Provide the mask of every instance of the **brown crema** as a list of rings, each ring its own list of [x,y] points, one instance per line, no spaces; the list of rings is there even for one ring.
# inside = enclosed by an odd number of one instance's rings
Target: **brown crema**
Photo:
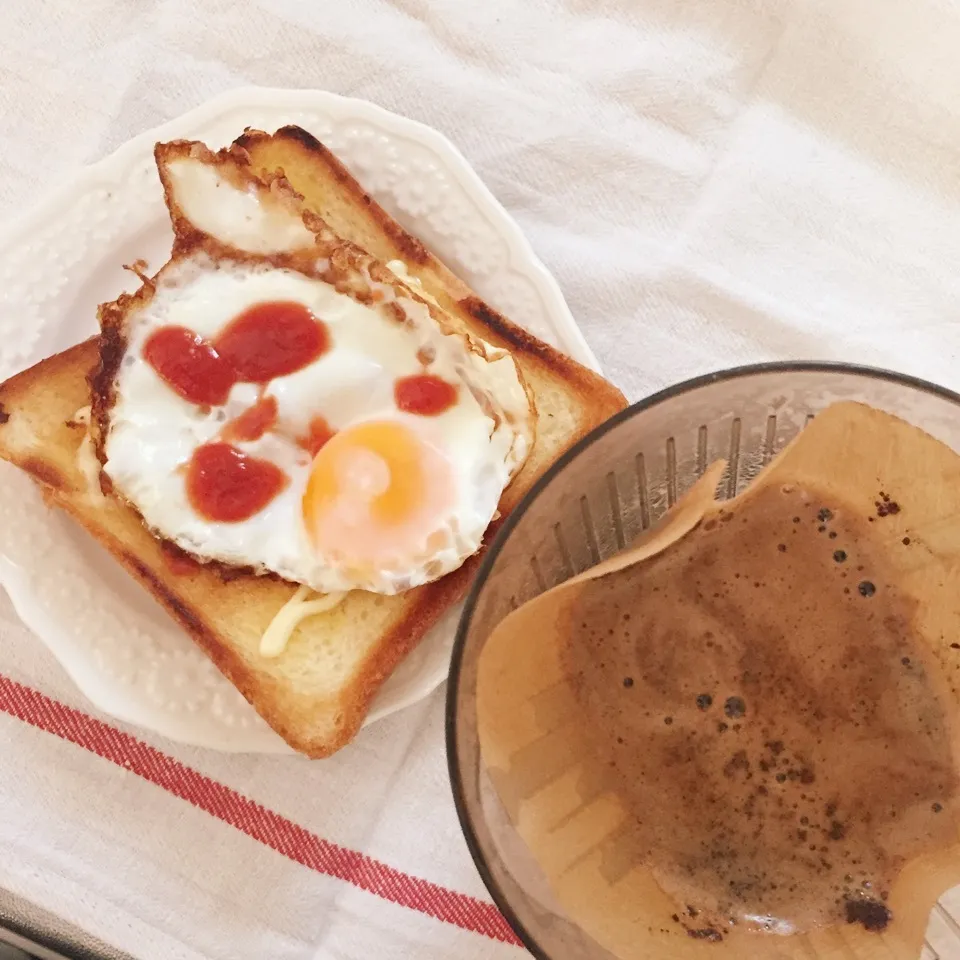
[[[915,626],[916,602],[897,588],[892,568],[865,517],[814,492],[769,486],[708,518],[668,550],[625,570],[585,582],[564,631],[562,658],[583,716],[577,732],[590,765],[583,778],[619,794],[630,820],[603,851],[603,871],[612,882],[638,863],[647,866],[679,906],[675,920],[697,938],[719,939],[736,923],[789,933],[844,921],[881,931],[891,919],[885,898],[902,866],[915,855],[952,843],[957,836],[958,780],[938,676]]]

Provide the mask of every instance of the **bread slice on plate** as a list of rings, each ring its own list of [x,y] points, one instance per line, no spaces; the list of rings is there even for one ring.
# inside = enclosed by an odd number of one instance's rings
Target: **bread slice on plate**
[[[0,456],[25,470],[41,484],[49,502],[65,510],[86,529],[165,607],[268,723],[293,748],[312,757],[326,757],[345,745],[358,731],[380,685],[448,607],[462,597],[476,569],[479,554],[437,581],[391,596],[353,590],[336,608],[301,621],[282,656],[267,659],[259,653],[262,634],[298,587],[281,579],[194,561],[149,533],[135,510],[119,498],[101,492],[98,462],[85,420],[101,359],[99,339],[95,338],[45,360],[0,385]],[[330,151],[302,129],[287,126],[273,135],[248,130],[220,160],[233,164],[243,176],[254,174],[289,203],[302,204],[309,224],[323,223],[328,231],[382,262],[399,261],[456,327],[512,353],[537,410],[536,438],[528,460],[500,499],[500,519],[489,527],[485,540],[541,474],[564,450],[626,404],[622,394],[604,379],[519,328],[484,303],[415,238],[385,213]],[[174,155],[159,149],[158,159]]]

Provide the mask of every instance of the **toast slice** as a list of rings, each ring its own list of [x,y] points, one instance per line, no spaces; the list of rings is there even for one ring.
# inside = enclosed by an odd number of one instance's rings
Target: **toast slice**
[[[440,580],[392,597],[354,591],[336,609],[301,622],[281,657],[266,659],[258,653],[262,634],[296,587],[280,580],[194,563],[152,537],[133,510],[116,499],[103,496],[84,464],[85,427],[75,422],[77,411],[91,402],[87,378],[100,361],[97,340],[90,340],[44,361],[0,385],[0,456],[20,466],[43,485],[50,501],[68,512],[107,548],[166,608],[276,731],[295,749],[312,757],[328,756],[355,736],[381,683],[446,609],[463,595],[478,564],[477,556]],[[341,163],[308,133],[288,126],[272,136],[249,130],[237,143],[256,170],[274,174],[281,170],[309,210],[320,216],[337,235],[361,247],[380,260],[399,260],[464,330],[511,351],[535,400],[538,416],[536,441],[527,462],[500,502],[502,516],[512,509],[544,469],[575,441],[626,404],[621,393],[602,378],[518,328],[485,304],[373,201]]]

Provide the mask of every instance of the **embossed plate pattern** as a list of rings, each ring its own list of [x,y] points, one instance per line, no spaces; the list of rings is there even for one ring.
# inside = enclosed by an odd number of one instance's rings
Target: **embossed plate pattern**
[[[289,91],[249,88],[224,95],[174,121],[135,138],[106,159],[84,170],[0,238],[0,379],[95,333],[95,305],[133,287],[121,264],[142,256],[155,268],[168,258],[171,237],[152,157],[154,142],[177,138],[202,139],[215,149],[228,144],[247,126],[269,130],[298,123],[332,148],[385,208],[440,255],[471,287],[518,323],[595,369],[596,363],[552,279],[511,220],[452,145],[436,131],[365,102],[316,91]],[[0,578],[21,617],[61,662],[87,697],[105,712],[183,742],[229,751],[285,752],[289,749],[149,596],[128,577],[99,545],[59,513],[47,509],[33,483],[13,467],[0,463]],[[445,679],[457,611],[451,611],[384,685],[366,722],[371,722],[425,697]]]

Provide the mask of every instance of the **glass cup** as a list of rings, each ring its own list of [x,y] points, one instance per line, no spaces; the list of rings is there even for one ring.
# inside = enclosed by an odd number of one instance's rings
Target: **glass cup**
[[[450,775],[457,810],[470,851],[495,902],[532,954],[544,960],[613,960],[612,955],[575,924],[554,899],[538,867],[506,815],[486,773],[477,736],[476,690],[478,657],[494,627],[514,608],[622,549],[652,524],[719,458],[728,461],[718,496],[730,499],[749,485],[765,465],[825,407],[841,400],[860,401],[899,416],[960,451],[960,396],[934,385],[890,372],[846,365],[803,363],[780,363],[737,368],[682,383],[638,402],[601,425],[556,462],[506,521],[486,555],[464,607],[453,652],[447,699],[447,749]],[[948,938],[937,935],[939,957],[960,957],[960,938],[955,922]],[[940,927],[949,927],[953,917],[938,905]],[[938,956],[927,944],[927,956]]]

